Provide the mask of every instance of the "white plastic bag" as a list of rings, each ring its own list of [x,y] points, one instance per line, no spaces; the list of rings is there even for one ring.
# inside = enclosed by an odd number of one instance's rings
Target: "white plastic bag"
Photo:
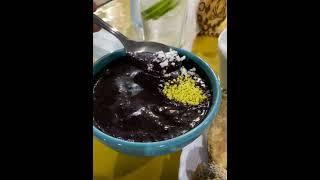
[[[180,158],[180,163],[179,172],[178,177],[179,175],[179,180],[188,180],[190,179],[192,174],[196,169],[199,164],[203,162],[208,162],[207,138],[207,131],[204,133],[189,145],[183,148]]]

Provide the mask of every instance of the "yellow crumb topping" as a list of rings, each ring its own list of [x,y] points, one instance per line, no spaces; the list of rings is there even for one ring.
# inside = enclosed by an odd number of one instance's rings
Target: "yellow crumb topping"
[[[197,105],[204,101],[207,98],[200,87],[196,85],[196,81],[193,79],[188,75],[182,75],[177,78],[164,83],[164,87],[162,91],[167,98],[186,105]]]

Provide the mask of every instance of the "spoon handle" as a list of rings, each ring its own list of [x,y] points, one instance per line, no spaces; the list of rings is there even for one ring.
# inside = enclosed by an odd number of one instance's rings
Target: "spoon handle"
[[[128,38],[121,33],[115,28],[110,25],[104,21],[99,17],[97,15],[93,14],[93,23],[94,23],[102,28],[106,30],[112,34],[121,41],[121,42],[126,48],[126,44],[128,43]]]

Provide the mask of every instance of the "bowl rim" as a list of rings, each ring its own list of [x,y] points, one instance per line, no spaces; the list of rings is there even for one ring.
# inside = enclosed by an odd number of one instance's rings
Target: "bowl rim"
[[[215,118],[220,108],[221,100],[221,94],[220,81],[218,77],[214,72],[208,63],[203,60],[199,57],[192,53],[186,50],[179,48],[171,48],[177,51],[184,55],[186,55],[192,60],[199,65],[199,63],[204,65],[206,67],[207,71],[203,68],[207,76],[213,77],[213,79],[209,78],[213,86],[217,87],[217,93],[216,98],[212,100],[212,104],[210,109],[207,115],[204,119],[199,125],[182,135],[166,140],[159,141],[155,142],[138,142],[128,141],[111,136],[101,131],[93,125],[93,133],[96,138],[101,141],[106,141],[107,139],[114,142],[119,145],[126,145],[138,147],[153,146],[157,146],[166,144],[173,145],[177,142],[183,141],[183,140],[188,138],[195,134],[201,134],[206,127],[207,124],[212,122]],[[107,57],[117,53],[123,53],[125,49],[119,49],[108,54],[98,59],[93,65],[93,69],[100,63],[107,58]],[[197,59],[199,62],[198,64]]]

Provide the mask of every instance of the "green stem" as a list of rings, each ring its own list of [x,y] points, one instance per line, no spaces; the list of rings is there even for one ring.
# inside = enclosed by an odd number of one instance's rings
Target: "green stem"
[[[165,14],[169,11],[176,7],[180,1],[181,0],[163,0],[159,2],[152,6],[146,10],[142,12],[142,15],[145,20],[153,19],[157,19]]]
[[[144,20],[145,19],[147,20],[152,19],[160,12],[168,6],[169,6],[172,0],[164,0],[163,3],[156,7],[154,9],[144,16]]]
[[[156,8],[160,6],[162,5],[160,4],[167,3],[165,1],[167,0],[160,0],[160,1],[151,6],[145,10],[141,12],[143,13],[140,13],[144,16],[148,14]]]
[[[159,18],[168,12],[173,9],[178,5],[180,1],[178,0],[177,0],[173,2],[168,6],[164,9],[162,9],[162,11],[157,13],[157,15],[152,18],[154,19],[158,19]]]

